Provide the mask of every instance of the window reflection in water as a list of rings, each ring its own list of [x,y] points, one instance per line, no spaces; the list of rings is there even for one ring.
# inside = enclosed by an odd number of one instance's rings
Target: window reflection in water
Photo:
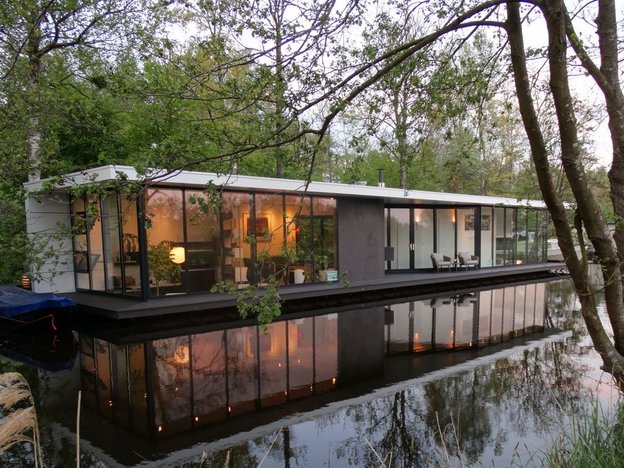
[[[545,283],[514,286],[449,297],[412,301],[385,307],[385,350],[389,354],[411,351],[415,353],[436,350],[471,348],[506,341],[515,336],[542,330],[544,317]]]
[[[269,325],[266,332],[254,326],[212,331],[119,346],[100,339],[80,336],[82,383],[86,401],[103,416],[140,434],[168,436],[199,426],[214,424],[247,413],[333,390],[342,381],[364,379],[368,371],[383,368],[384,353],[380,349],[381,341],[386,355],[476,348],[506,341],[512,337],[544,329],[545,284],[528,284],[443,298],[416,300],[380,307],[280,321]],[[352,357],[369,356],[354,371]]]
[[[198,426],[223,421],[230,417],[331,390],[336,386],[338,370],[337,343],[338,339],[337,314],[271,323],[265,332],[254,326],[160,339],[140,344],[118,346],[97,338],[80,337],[82,387],[87,395],[85,399],[104,416],[141,434],[170,435]]]

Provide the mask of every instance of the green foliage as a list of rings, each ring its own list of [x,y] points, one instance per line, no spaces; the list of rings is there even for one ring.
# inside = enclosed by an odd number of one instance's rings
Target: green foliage
[[[269,278],[269,282],[261,287],[257,285],[249,285],[242,289],[238,289],[238,287],[235,283],[227,282],[217,283],[210,291],[214,293],[225,293],[231,295],[235,298],[238,312],[243,319],[250,317],[256,317],[261,328],[266,332],[268,324],[281,315],[281,298],[279,294],[278,286],[274,278]]]
[[[23,274],[29,272],[29,265],[33,252],[33,245],[26,234],[25,223],[25,217],[23,200],[21,194],[8,193],[0,191],[0,211],[2,215],[0,219],[0,284],[9,284],[16,283]]]
[[[162,282],[172,282],[179,281],[181,273],[181,267],[173,263],[170,257],[171,243],[164,241],[156,245],[150,245],[148,249],[148,267],[150,275],[154,279],[156,286],[156,294],[160,295],[160,286]]]
[[[605,414],[601,409],[599,403],[595,402],[590,414],[582,415],[575,415],[572,419],[572,430],[563,434],[558,440],[556,445],[545,458],[547,465],[553,467],[600,467],[609,468],[621,466],[624,455],[624,405],[620,401],[614,415]]]

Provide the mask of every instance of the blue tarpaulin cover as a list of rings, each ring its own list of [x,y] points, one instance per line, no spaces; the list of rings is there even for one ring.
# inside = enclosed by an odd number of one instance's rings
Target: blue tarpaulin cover
[[[42,311],[70,307],[75,305],[74,301],[68,298],[50,293],[36,293],[13,286],[0,285],[0,316],[8,318],[31,312],[42,310]]]

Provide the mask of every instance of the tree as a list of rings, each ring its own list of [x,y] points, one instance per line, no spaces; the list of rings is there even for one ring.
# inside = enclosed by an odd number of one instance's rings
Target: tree
[[[491,0],[482,2],[463,3],[455,9],[436,4],[420,5],[421,11],[436,14],[440,22],[431,26],[431,31],[386,50],[334,80],[336,84],[301,109],[309,109],[312,105],[330,102],[331,107],[315,130],[309,129],[304,132],[315,133],[322,140],[334,118],[347,106],[414,56],[444,38],[469,31],[458,40],[463,43],[476,28],[493,27],[505,32],[510,46],[510,56],[518,101],[540,189],[552,218],[560,245],[582,306],[583,315],[597,350],[602,356],[606,367],[621,378],[624,374],[624,308],[620,262],[599,205],[588,186],[587,177],[582,165],[582,155],[574,101],[570,90],[567,55],[568,39],[573,44],[584,65],[605,93],[611,133],[614,144],[614,162],[609,175],[615,215],[624,220],[624,205],[620,205],[622,187],[620,170],[624,167],[624,118],[621,89],[619,83],[617,37],[615,8],[613,0],[599,0],[597,29],[600,44],[601,68],[593,66],[588,54],[576,37],[563,0],[536,0],[526,3],[537,8],[545,20],[548,34],[547,61],[550,77],[548,92],[553,102],[558,129],[557,147],[560,152],[563,170],[576,205],[574,226],[569,225],[565,207],[555,188],[553,175],[548,156],[553,147],[547,144],[534,104],[527,66],[527,54],[523,41],[520,2],[507,2],[503,0]],[[614,337],[612,342],[597,314],[594,291],[588,279],[583,230],[587,233],[598,257],[605,277],[605,299]],[[501,21],[496,19],[505,5],[508,19]],[[616,238],[620,253],[624,253],[620,229]],[[575,237],[580,243],[582,254],[579,258],[575,252]]]
[[[89,49],[99,49],[111,56],[121,48],[126,47],[147,32],[153,33],[150,28],[160,16],[158,4],[149,1],[107,0],[103,1],[85,0],[74,2],[61,2],[34,0],[16,2],[1,2],[0,11],[0,45],[2,52],[0,62],[0,75],[6,85],[20,84],[16,88],[21,99],[20,111],[27,123],[26,141],[29,169],[29,179],[34,180],[40,179],[44,154],[44,112],[51,99],[50,92],[56,84],[48,72],[49,65],[58,57],[73,51],[71,60],[66,62],[69,66],[66,70],[67,74],[75,73],[85,51]],[[2,95],[6,97],[8,89],[3,86]]]

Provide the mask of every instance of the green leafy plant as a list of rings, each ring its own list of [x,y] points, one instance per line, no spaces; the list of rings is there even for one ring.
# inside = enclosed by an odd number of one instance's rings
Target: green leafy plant
[[[160,287],[163,282],[174,282],[180,280],[181,272],[181,267],[173,263],[170,257],[171,243],[168,241],[164,241],[156,245],[150,245],[148,252],[148,265],[150,277],[154,280],[156,288],[156,295],[160,295]]]
[[[274,278],[269,278],[268,283],[261,288],[257,285],[250,285],[243,289],[239,289],[235,283],[229,282],[222,282],[215,285],[210,291],[214,293],[225,293],[231,295],[235,298],[238,312],[242,319],[252,316],[256,316],[261,329],[266,332],[268,324],[281,315],[281,306],[282,302],[279,292],[279,288],[277,283]]]

